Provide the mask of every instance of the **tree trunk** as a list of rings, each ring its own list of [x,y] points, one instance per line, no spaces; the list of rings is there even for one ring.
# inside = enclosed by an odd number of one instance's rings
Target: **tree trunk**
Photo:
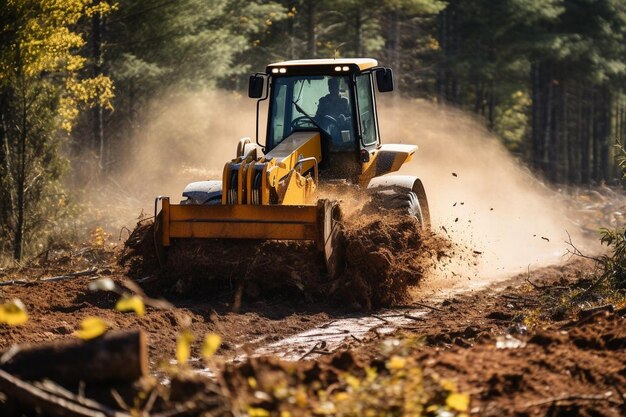
[[[491,82],[489,87],[488,96],[488,125],[489,129],[493,131],[495,124],[495,106],[494,87],[493,82]]]
[[[446,101],[447,69],[448,39],[448,17],[450,6],[449,5],[441,11],[438,16],[439,30],[438,40],[439,46],[442,52],[442,62],[439,63],[438,73],[436,83],[436,88],[439,100],[442,103]]]
[[[307,50],[308,58],[316,58],[317,54],[316,23],[316,1],[312,0],[308,0],[306,6],[307,4]]]
[[[605,85],[602,89],[601,99],[603,104],[602,125],[603,126],[600,146],[600,166],[599,168],[600,180],[606,182],[610,180],[610,164],[611,166],[610,155],[611,135],[612,97],[610,89]]]
[[[586,83],[583,87],[585,92],[584,97],[583,113],[584,113],[583,121],[581,131],[581,139],[580,143],[581,147],[581,177],[582,183],[586,185],[591,182],[591,156],[590,149],[591,145],[592,121],[593,106],[592,101],[593,95],[590,87]]]
[[[360,8],[357,5],[355,13],[355,37],[354,41],[355,45],[355,53],[357,57],[363,56],[362,55],[362,21]]]
[[[391,55],[391,65],[393,69],[397,74],[396,78],[400,80],[402,75],[402,71],[400,59],[401,51],[401,46],[400,41],[401,39],[400,22],[399,12],[396,10],[391,11],[391,38],[392,42]]]
[[[23,243],[25,227],[25,212],[26,208],[25,195],[26,171],[26,156],[28,133],[28,110],[27,95],[25,83],[26,81],[22,80],[20,96],[22,109],[20,117],[21,131],[19,135],[18,152],[18,173],[16,179],[17,208],[14,241],[14,260],[21,262],[23,254]]]
[[[59,340],[32,346],[22,346],[18,352],[6,363],[0,366],[4,370],[25,380],[39,380],[45,378],[61,383],[75,384],[81,381],[95,383],[111,382],[134,381],[147,374],[148,370],[148,363],[146,337],[142,330],[121,330],[110,331],[98,338],[86,341],[75,338]]]
[[[531,128],[532,154],[532,163],[535,169],[541,169],[542,141],[542,136],[541,132],[542,128],[542,115],[543,115],[541,102],[542,98],[541,79],[541,63],[533,63],[531,66]]]
[[[92,124],[93,148],[97,150],[98,160],[98,168],[100,174],[104,173],[107,165],[105,147],[103,112],[102,107],[97,100],[92,112]],[[103,18],[100,13],[95,13],[92,18],[92,48],[93,70],[93,76],[96,77],[102,75],[102,66],[103,62],[102,47]],[[95,5],[99,4],[101,0],[96,0]]]
[[[543,134],[544,137],[543,142],[544,148],[541,157],[543,172],[550,175],[550,161],[554,146],[553,117],[553,91],[554,93],[553,84],[553,68],[552,63],[548,64],[546,84],[547,88],[545,104],[544,103],[545,115],[545,122]]]

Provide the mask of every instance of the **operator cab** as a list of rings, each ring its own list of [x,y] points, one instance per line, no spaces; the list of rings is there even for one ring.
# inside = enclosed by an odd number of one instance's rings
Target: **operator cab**
[[[264,152],[269,152],[291,134],[298,131],[319,131],[322,137],[322,162],[320,166],[327,177],[348,178],[358,175],[363,157],[378,146],[380,142],[373,84],[373,75],[377,78],[379,92],[391,91],[393,87],[391,70],[377,66],[377,61],[373,59],[320,59],[281,62],[269,65],[265,74],[257,74],[251,77],[249,96],[263,100],[269,98],[268,122]]]

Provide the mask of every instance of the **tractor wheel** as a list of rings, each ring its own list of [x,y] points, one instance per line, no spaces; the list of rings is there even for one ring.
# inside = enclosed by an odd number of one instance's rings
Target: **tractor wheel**
[[[363,208],[367,211],[374,212],[381,208],[394,210],[398,210],[403,214],[415,217],[418,221],[422,230],[430,230],[430,220],[428,204],[424,193],[417,194],[416,192],[397,187],[389,187],[391,188],[377,189],[372,195],[372,200]]]

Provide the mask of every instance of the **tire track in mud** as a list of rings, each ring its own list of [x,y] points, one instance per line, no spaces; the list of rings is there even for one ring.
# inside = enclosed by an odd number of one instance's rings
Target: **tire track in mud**
[[[358,345],[372,339],[388,335],[403,327],[412,328],[416,322],[427,322],[432,311],[441,311],[445,300],[489,289],[495,294],[503,291],[505,287],[513,282],[520,282],[525,278],[524,274],[510,272],[463,282],[464,278],[458,276],[452,283],[442,276],[435,277],[431,280],[424,282],[422,287],[416,288],[421,293],[407,306],[385,309],[365,314],[348,314],[342,317],[337,317],[311,328],[258,347],[248,353],[241,353],[228,360],[227,362],[240,363],[251,357],[272,356],[288,361],[315,360],[322,356],[330,354],[342,348]],[[212,374],[211,369],[205,368],[198,372]]]
[[[381,336],[393,333],[396,329],[422,319],[429,311],[414,309],[402,310],[392,309],[365,316],[351,316],[332,320],[324,324],[261,347],[255,350],[251,356],[274,356],[287,361],[295,361],[307,359],[314,359],[322,355],[334,352],[351,340],[360,343],[369,337],[376,335]],[[234,358],[235,362],[243,361],[247,356]]]
[[[333,319],[323,324],[259,347],[248,353],[239,354],[226,361],[232,363],[241,363],[252,357],[271,356],[287,361],[293,362],[305,360],[314,360],[324,355],[331,354],[336,351],[351,344],[360,344],[372,338],[386,336],[401,328],[417,321],[425,321],[429,311],[425,309],[407,308],[387,309],[366,315],[350,315]],[[214,377],[214,372],[211,368],[205,367],[194,371],[209,377]],[[200,361],[200,358],[192,358],[191,362]]]

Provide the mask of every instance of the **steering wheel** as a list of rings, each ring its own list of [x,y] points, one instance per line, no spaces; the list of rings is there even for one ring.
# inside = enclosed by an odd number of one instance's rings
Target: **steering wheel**
[[[337,132],[341,131],[340,125],[345,124],[345,122],[337,120],[335,117],[328,115],[324,115],[323,119],[324,123],[322,125],[328,130],[326,131],[332,135],[335,132]]]
[[[308,116],[300,116],[298,117],[297,117],[291,121],[291,127],[295,129],[296,128],[302,128],[314,126],[315,128],[315,125]]]

